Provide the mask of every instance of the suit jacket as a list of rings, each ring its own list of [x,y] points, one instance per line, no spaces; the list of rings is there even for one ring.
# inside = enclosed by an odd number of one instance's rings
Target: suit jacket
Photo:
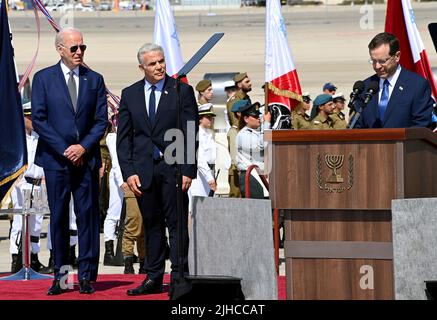
[[[81,144],[86,150],[84,157],[85,162],[93,169],[101,167],[101,162],[99,142],[108,124],[107,109],[107,102],[103,77],[99,74],[82,66],[79,67],[79,88],[76,113],[73,108],[65,79],[59,63],[42,70],[35,74],[32,86],[32,120],[34,129],[40,136],[34,162],[45,169],[58,170],[66,169],[71,163],[63,154],[70,145]]]
[[[378,104],[378,94],[375,94],[365,108],[356,126],[358,128],[396,128],[419,127],[429,127],[431,124],[431,117],[434,101],[431,96],[431,90],[428,81],[417,74],[402,68],[389,100],[383,121],[380,118]],[[379,83],[379,79],[376,74],[364,80],[366,89],[371,81],[375,81]]]
[[[117,153],[120,167],[125,181],[132,175],[138,174],[143,189],[147,189],[151,185],[153,174],[153,144],[164,154],[166,149],[173,142],[164,140],[165,133],[171,129],[177,129],[177,103],[176,80],[166,75],[164,84],[153,124],[150,120],[146,108],[144,87],[145,83],[143,79],[124,89],[121,96],[117,134]],[[181,167],[182,175],[195,179],[197,170],[196,152],[198,145],[197,138],[199,119],[197,105],[193,88],[185,83],[181,83],[181,120],[185,139],[184,148],[184,161]],[[187,134],[187,121],[191,121],[188,132]]]

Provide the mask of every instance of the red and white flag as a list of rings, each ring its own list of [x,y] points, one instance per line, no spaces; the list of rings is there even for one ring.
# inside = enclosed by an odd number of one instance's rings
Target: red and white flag
[[[276,103],[282,104],[286,106],[291,110],[302,100],[301,93],[302,93],[294,61],[290,49],[288,45],[287,34],[284,20],[282,16],[281,9],[280,0],[270,0],[266,2],[266,40],[265,45],[266,49],[265,56],[265,81],[268,87],[268,105]]]
[[[414,15],[410,0],[388,0],[387,7],[385,27],[385,31],[393,34],[399,39],[401,55],[400,62],[401,66],[411,71],[418,73],[429,81],[434,98],[437,98],[437,87],[433,77],[426,51],[415,21]]]
[[[175,22],[171,8],[168,0],[160,0],[155,2],[155,14],[154,37],[154,42],[163,48],[166,61],[167,74],[171,76],[177,76],[177,72],[183,67],[183,62],[180,45]]]

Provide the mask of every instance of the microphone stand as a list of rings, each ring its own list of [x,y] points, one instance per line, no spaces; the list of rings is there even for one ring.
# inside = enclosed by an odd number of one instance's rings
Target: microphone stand
[[[355,112],[355,113],[352,118],[347,127],[349,129],[353,129],[356,124],[356,123],[360,117],[362,112],[363,112],[364,108],[366,105],[360,97],[359,100],[360,101],[363,103],[360,106],[359,110]],[[354,103],[357,101],[356,99]]]
[[[184,216],[183,204],[182,177],[181,169],[182,163],[178,162],[178,157],[176,157],[176,163],[177,203],[177,229],[178,251],[178,276],[173,285],[173,290],[170,299],[174,300],[179,299],[190,293],[192,289],[191,283],[187,279],[184,274],[185,265],[184,256],[185,249],[184,226],[186,222]],[[178,73],[176,80],[177,104],[177,129],[184,134],[184,146],[186,146],[185,142],[186,138],[182,129],[181,116],[182,105],[181,90],[181,79],[185,77],[200,61],[224,35],[224,33],[215,33],[182,68]],[[186,161],[187,159],[182,160]]]

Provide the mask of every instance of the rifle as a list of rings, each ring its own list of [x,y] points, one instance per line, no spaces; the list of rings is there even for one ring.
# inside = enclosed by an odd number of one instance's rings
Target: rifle
[[[215,192],[214,190],[213,192],[212,188],[209,193],[208,197],[213,197]],[[220,172],[220,168],[219,170],[218,168],[217,173],[214,179],[215,179],[215,182],[217,182],[217,179]],[[216,184],[217,186],[217,183]]]
[[[125,226],[126,212],[126,201],[124,197],[123,199],[122,208],[120,216],[120,218],[117,223],[115,234],[117,239],[117,243],[115,253],[113,260],[113,265],[118,266],[124,266],[124,259],[122,251],[122,243]]]

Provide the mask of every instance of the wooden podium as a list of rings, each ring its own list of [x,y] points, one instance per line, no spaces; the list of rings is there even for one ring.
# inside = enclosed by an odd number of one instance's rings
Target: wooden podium
[[[409,129],[313,130],[281,130],[265,132],[265,140],[269,141],[266,163],[270,165],[269,181],[272,206],[286,211],[285,234],[285,245],[287,292],[287,299],[394,299],[394,281],[391,215],[391,199],[437,197],[437,135],[423,128]]]

